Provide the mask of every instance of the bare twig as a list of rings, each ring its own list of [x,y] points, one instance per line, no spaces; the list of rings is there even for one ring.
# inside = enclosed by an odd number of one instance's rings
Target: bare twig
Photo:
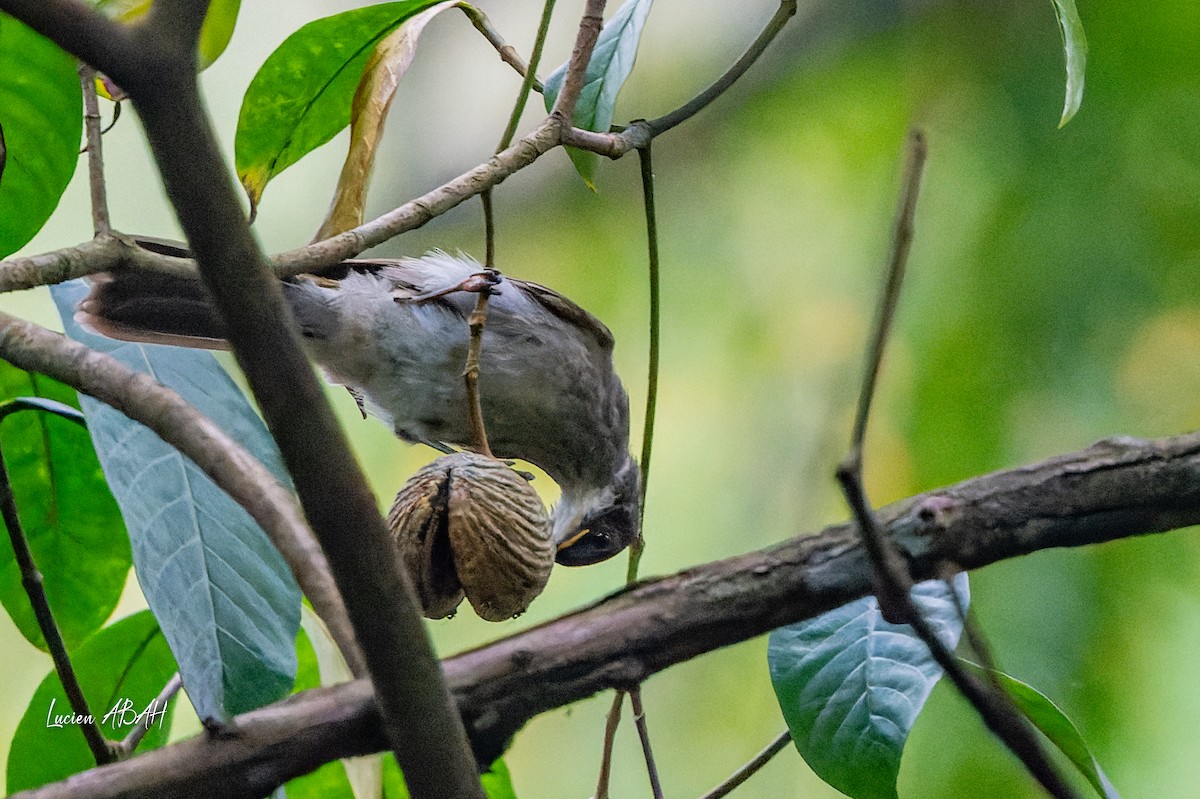
[[[603,14],[606,4],[606,0],[587,0],[561,89],[551,111],[551,118],[559,121],[561,132],[570,129],[575,107],[582,89],[587,68],[603,25]]]
[[[523,61],[515,48],[507,43],[484,12],[474,6],[461,1],[457,6],[470,20],[474,26],[488,41],[496,50],[503,62],[509,65],[519,74],[524,77],[536,74],[536,63],[527,64]],[[541,82],[534,77],[531,82],[533,90],[542,93],[543,89]]]
[[[134,727],[117,746],[122,757],[127,757],[133,753],[153,724],[156,717],[161,719],[166,716],[156,716],[158,711],[165,713],[168,704],[183,686],[181,676],[177,671],[168,681],[158,696],[151,703],[147,711],[142,713]]]
[[[630,691],[631,706],[634,714],[634,721],[637,730],[648,772],[652,795],[656,799],[663,799],[663,793],[655,761],[652,752],[650,739],[644,709],[641,700],[640,685]]]
[[[620,723],[625,695],[625,690],[617,689],[614,693],[612,704],[606,718],[602,752],[601,765],[594,799],[608,799],[611,776],[612,759],[616,733]]]
[[[785,729],[765,748],[727,779],[703,795],[700,799],[721,799],[729,794],[756,773],[791,742],[791,736],[789,731]]]
[[[111,228],[107,201],[102,149],[102,140],[101,120],[95,83],[96,79],[96,70],[81,62],[78,67],[83,96],[86,149],[88,157],[88,172],[94,236],[102,236],[111,232]]]
[[[2,453],[0,455],[0,513],[8,530],[16,562],[22,576],[22,585],[30,601],[33,611],[72,711],[78,722],[78,726],[97,765],[103,765],[115,761],[115,753],[91,713],[44,589],[42,576],[37,568],[21,523],[11,483]],[[0,422],[23,410],[48,410],[12,401],[0,405]],[[82,414],[64,412],[58,415],[83,426]]]
[[[478,293],[475,307],[468,318],[469,338],[468,352],[463,375],[465,383],[471,424],[476,445],[480,453],[492,458],[483,417],[481,396],[479,386],[480,358],[482,347],[482,336],[486,319],[490,290],[485,288]]]
[[[985,722],[1052,796],[1068,799],[1076,794],[1049,760],[1036,734],[1006,697],[969,672],[959,662],[912,599],[911,592],[914,583],[904,556],[887,538],[867,498],[862,480],[862,455],[866,428],[882,358],[896,309],[913,234],[913,221],[926,149],[922,133],[913,130],[909,138],[908,152],[886,281],[880,300],[855,420],[850,451],[837,470],[837,478],[853,514],[872,565],[872,581],[882,615],[893,623],[908,623],[929,649],[932,656]]]

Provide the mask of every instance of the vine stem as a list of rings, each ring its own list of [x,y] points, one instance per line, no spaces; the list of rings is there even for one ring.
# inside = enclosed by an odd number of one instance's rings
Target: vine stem
[[[3,456],[0,452],[0,513],[8,530],[16,561],[22,576],[22,585],[31,603],[39,629],[45,641],[66,696],[80,730],[97,765],[104,765],[116,761],[115,752],[99,727],[91,713],[45,591],[43,577],[37,567],[19,516],[15,498]],[[82,414],[66,406],[57,412],[46,406],[34,406],[11,400],[0,407],[0,422],[23,410],[44,410],[85,427]]]
[[[1077,795],[1054,767],[1033,731],[1006,696],[966,670],[942,640],[911,597],[913,582],[906,559],[885,533],[866,495],[862,477],[865,433],[887,339],[891,331],[913,237],[915,209],[927,150],[924,135],[917,129],[909,134],[906,163],[884,287],[879,300],[849,451],[835,473],[850,508],[872,568],[872,582],[882,615],[890,622],[908,624],[929,649],[933,658],[998,738],[1017,756],[1036,780],[1056,799],[1073,799]]]

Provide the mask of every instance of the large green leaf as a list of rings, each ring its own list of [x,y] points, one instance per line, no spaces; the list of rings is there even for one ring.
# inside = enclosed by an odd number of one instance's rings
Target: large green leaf
[[[1101,799],[1121,799],[1115,787],[1111,784],[1074,723],[1052,700],[1030,685],[999,671],[984,669],[971,661],[961,660],[975,669],[995,679],[1025,716],[1060,750],[1089,782]]]
[[[1066,84],[1064,106],[1058,127],[1064,126],[1075,114],[1081,105],[1084,88],[1086,66],[1087,42],[1082,23],[1074,0],[1053,0],[1063,42],[1066,68]]]
[[[883,620],[874,596],[856,601],[811,620],[780,628],[770,634],[768,655],[772,681],[792,738],[805,761],[821,779],[854,799],[897,799],[896,783],[902,752],[913,723],[942,672],[927,648],[908,625],[894,625]],[[953,595],[943,581],[929,581],[915,585],[912,596],[947,647],[954,648],[961,633],[961,618]],[[965,572],[954,577],[955,590],[965,603],[969,584]]]
[[[87,432],[78,424],[38,410],[25,410],[0,424],[0,444],[21,523],[57,623],[69,650],[101,627],[118,603],[131,566],[130,546],[122,519],[104,478]],[[0,601],[24,636],[38,648],[47,648],[23,585],[12,548],[6,539],[0,543]],[[41,397],[77,406],[75,391],[49,378],[28,373],[0,361],[0,401],[9,402],[18,397]]]
[[[585,81],[574,110],[573,123],[575,127],[598,132],[608,131],[613,120],[617,96],[633,68],[641,33],[653,0],[627,0],[603,27],[585,73]],[[597,157],[595,153],[569,148],[568,152],[578,171],[589,187],[594,189],[594,179]],[[543,95],[547,110],[552,109],[565,79],[569,60],[556,70],[545,80]]]
[[[299,623],[300,592],[281,556],[250,516],[186,458],[147,428],[103,404],[84,396],[82,400],[100,462],[129,528],[135,567],[143,592],[178,660],[185,685],[200,718],[222,720],[276,700],[291,688],[296,669],[295,638]],[[285,471],[273,440],[236,385],[208,352],[113,341],[83,330],[73,319],[75,306],[87,290],[81,280],[52,288],[67,334],[172,387],[286,481]]]
[[[82,125],[81,90],[74,60],[51,42],[11,17],[0,13],[0,122],[3,132],[6,155],[0,187],[0,258],[9,255],[27,243],[49,218],[71,178],[78,160]]]
[[[149,717],[153,722],[136,750],[143,751],[162,746],[167,741],[174,704],[150,706],[178,668],[151,612],[143,611],[108,626],[87,640],[71,658],[91,713],[108,739],[119,741],[129,734],[138,714],[150,709]],[[7,763],[7,791],[11,793],[57,781],[96,765],[77,725],[57,718],[72,713],[57,673],[53,671],[41,682],[15,732]]]
[[[288,37],[268,58],[252,80],[243,99],[235,137],[235,167],[253,205],[257,204],[268,181],[350,124],[352,102],[369,57],[380,40],[409,17],[434,4],[438,0],[407,0],[359,8],[310,22]]]

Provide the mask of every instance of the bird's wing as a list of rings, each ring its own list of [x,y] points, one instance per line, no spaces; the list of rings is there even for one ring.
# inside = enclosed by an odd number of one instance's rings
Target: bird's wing
[[[607,351],[613,350],[614,340],[612,333],[601,321],[566,297],[548,288],[535,283],[506,277],[508,282],[522,291],[525,295],[548,311],[568,324],[592,335],[602,350]]]

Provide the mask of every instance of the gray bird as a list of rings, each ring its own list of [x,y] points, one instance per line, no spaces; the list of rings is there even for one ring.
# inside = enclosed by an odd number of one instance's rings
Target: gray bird
[[[570,566],[594,564],[618,553],[638,536],[640,474],[629,450],[628,397],[612,366],[613,336],[599,320],[560,294],[537,284],[501,276],[488,306],[480,367],[482,409],[490,446],[497,457],[523,459],[539,466],[561,487],[561,498],[551,512],[557,562]],[[474,259],[434,251],[420,258],[347,261],[320,274],[283,281],[283,288],[311,357],[335,383],[347,386],[363,410],[386,422],[401,439],[449,451],[448,445],[470,447],[474,440],[462,374],[468,346],[467,319],[476,301],[473,295],[455,291],[428,298],[484,270]],[[80,322],[99,333],[118,339],[207,348],[225,347],[223,326],[198,280],[119,270],[98,276],[76,312]],[[188,256],[179,246],[156,240],[141,240],[142,247],[167,255]]]

